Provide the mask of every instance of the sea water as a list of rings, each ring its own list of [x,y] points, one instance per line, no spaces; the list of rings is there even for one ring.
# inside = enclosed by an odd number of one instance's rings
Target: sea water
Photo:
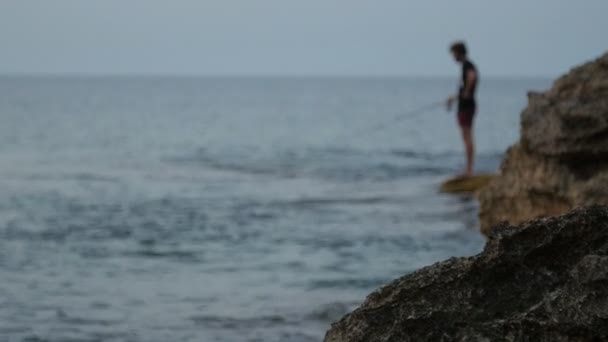
[[[478,233],[477,204],[471,197],[439,194],[438,184],[463,169],[462,148],[454,114],[437,107],[422,111],[415,110],[444,99],[456,89],[456,79],[306,78],[46,77],[0,77],[0,341],[320,341],[329,325],[362,302],[367,294],[390,280],[451,256],[469,256],[481,251],[485,239]],[[548,88],[550,81],[539,79],[484,79],[481,84],[475,130],[479,171],[495,171],[506,148],[518,139],[519,114],[526,103],[526,90]]]

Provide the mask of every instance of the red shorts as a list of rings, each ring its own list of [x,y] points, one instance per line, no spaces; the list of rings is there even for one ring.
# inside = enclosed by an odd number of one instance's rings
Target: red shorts
[[[475,109],[474,107],[472,108],[464,108],[459,110],[457,115],[458,123],[461,127],[471,127],[472,125],[475,114]]]

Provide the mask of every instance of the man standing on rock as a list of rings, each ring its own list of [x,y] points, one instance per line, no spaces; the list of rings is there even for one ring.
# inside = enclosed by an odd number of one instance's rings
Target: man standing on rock
[[[451,96],[446,100],[447,109],[451,110],[453,102],[457,100],[458,107],[457,116],[458,121],[461,131],[465,149],[466,166],[462,176],[469,177],[473,175],[474,155],[473,128],[473,120],[475,115],[476,109],[475,93],[478,81],[478,72],[474,64],[467,58],[467,49],[464,42],[455,42],[450,47],[450,52],[455,60],[462,65],[462,77],[460,87],[457,96]]]

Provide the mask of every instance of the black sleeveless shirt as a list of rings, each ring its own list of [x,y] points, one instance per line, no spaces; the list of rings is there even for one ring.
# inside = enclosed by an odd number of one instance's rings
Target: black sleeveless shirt
[[[465,60],[462,65],[462,76],[461,83],[459,91],[459,95],[458,104],[459,109],[473,109],[476,107],[475,94],[477,86],[477,80],[475,80],[471,88],[471,97],[466,99],[463,97],[466,83],[467,79],[467,75],[470,70],[477,71],[475,66],[470,60]]]

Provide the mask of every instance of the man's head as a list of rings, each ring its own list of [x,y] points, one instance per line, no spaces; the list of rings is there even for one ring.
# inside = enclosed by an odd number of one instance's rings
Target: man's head
[[[450,47],[450,51],[454,59],[458,62],[462,62],[466,60],[467,54],[467,49],[465,43],[462,41],[458,41],[453,43]]]

